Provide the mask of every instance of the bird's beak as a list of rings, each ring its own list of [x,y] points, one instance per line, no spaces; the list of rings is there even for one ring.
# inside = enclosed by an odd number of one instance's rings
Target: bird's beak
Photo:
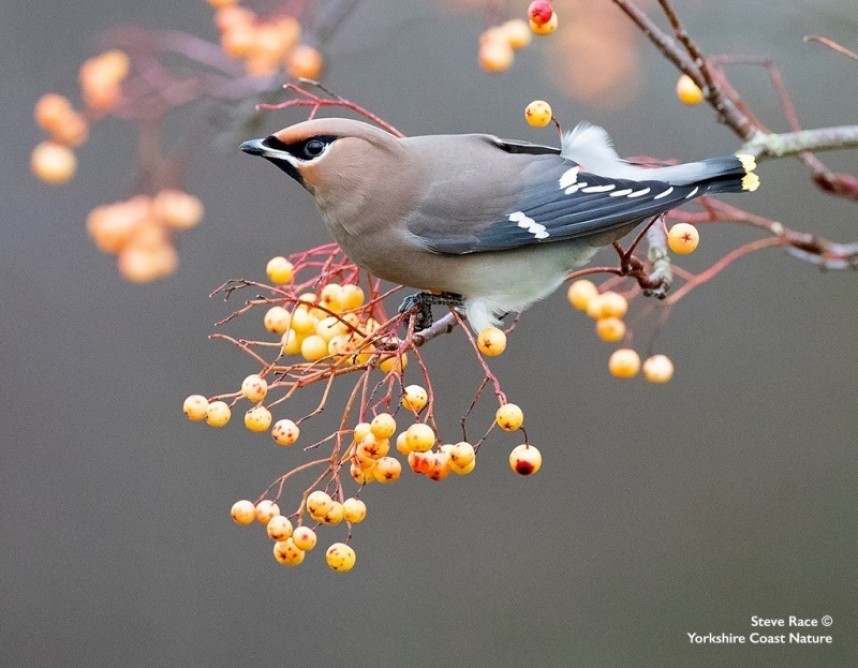
[[[252,155],[262,155],[265,150],[262,139],[252,139],[241,144],[240,149],[245,152]]]
[[[261,156],[274,164],[305,187],[304,180],[297,168],[297,161],[291,154],[286,151],[269,147],[265,143],[265,138],[247,140],[239,146],[243,152],[253,155]]]

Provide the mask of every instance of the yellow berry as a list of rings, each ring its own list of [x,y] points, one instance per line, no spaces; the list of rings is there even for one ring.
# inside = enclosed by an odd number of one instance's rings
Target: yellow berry
[[[319,79],[324,68],[324,59],[321,53],[313,47],[305,44],[300,44],[291,50],[287,58],[287,70],[292,77],[315,80]]]
[[[192,421],[200,421],[206,418],[209,405],[207,398],[201,395],[195,394],[187,397],[184,402],[183,407],[183,411],[187,418]]]
[[[310,551],[316,546],[317,538],[315,531],[305,526],[300,526],[294,529],[291,539],[294,541],[295,546],[304,551]]]
[[[231,410],[225,402],[217,400],[210,403],[207,409],[206,420],[208,425],[219,428],[224,426],[229,422],[231,415]]]
[[[320,336],[316,334],[311,334],[304,339],[301,344],[301,354],[307,361],[314,362],[326,357],[328,353],[328,349],[327,342]]]
[[[282,335],[288,331],[291,323],[291,315],[288,310],[281,306],[274,306],[267,311],[264,317],[263,323],[266,330],[273,333]]]
[[[410,455],[411,449],[407,441],[407,436],[406,432],[401,432],[397,437],[395,444],[397,451],[401,454],[405,456]]]
[[[381,413],[373,418],[372,422],[370,424],[370,431],[377,439],[388,439],[396,432],[396,422],[392,415],[388,413]]]
[[[523,412],[518,405],[512,403],[508,403],[499,407],[496,413],[496,423],[505,431],[516,431],[521,427],[524,417]]]
[[[38,100],[34,108],[34,118],[37,125],[44,130],[52,134],[61,129],[70,117],[76,114],[70,102],[66,97],[56,93],[47,93]]]
[[[670,358],[662,354],[658,354],[650,357],[644,361],[642,368],[643,374],[648,381],[654,383],[666,383],[671,380],[674,372],[674,367]]]
[[[45,141],[35,147],[31,155],[31,168],[34,175],[46,183],[57,185],[64,183],[71,179],[76,170],[77,162],[74,152],[68,147],[52,141]]]
[[[294,266],[288,259],[282,256],[276,256],[269,260],[266,267],[266,272],[269,279],[276,284],[285,284],[291,282],[294,276]]]
[[[429,465],[425,473],[426,476],[435,481],[439,481],[447,477],[451,473],[450,458],[448,452],[440,452],[428,453],[430,457]]]
[[[557,13],[556,11],[552,13],[551,17],[547,22],[540,24],[531,19],[529,23],[531,31],[538,36],[546,36],[552,34],[558,28],[559,22]]]
[[[338,335],[344,335],[348,330],[348,326],[338,318],[333,316],[329,316],[317,322],[315,329],[315,334],[319,335],[327,343]]]
[[[546,102],[542,100],[534,100],[527,105],[524,113],[527,123],[533,127],[541,128],[546,126],[551,122],[552,116],[552,110],[550,105]]]
[[[574,308],[586,312],[590,301],[598,296],[598,289],[595,284],[588,280],[584,279],[580,279],[573,282],[569,287],[567,291],[567,299]]]
[[[291,521],[286,516],[278,515],[271,518],[266,525],[266,531],[269,537],[276,541],[284,541],[292,535],[293,529]]]
[[[267,431],[271,423],[272,416],[269,410],[263,406],[257,406],[245,412],[244,422],[247,429],[257,433]]]
[[[346,572],[351,570],[354,566],[356,562],[356,555],[354,549],[350,546],[344,543],[339,542],[331,545],[326,552],[326,562],[331,569],[340,572]]]
[[[242,525],[249,525],[256,519],[256,508],[252,502],[248,500],[241,500],[234,503],[231,509],[231,515],[235,523]]]
[[[343,311],[350,311],[358,308],[363,304],[365,296],[362,288],[355,284],[346,284],[342,286],[340,297],[341,306]]]
[[[514,59],[514,52],[508,42],[495,39],[490,39],[483,42],[479,48],[478,55],[478,61],[480,66],[486,71],[490,73],[501,73],[506,71],[512,66]]]
[[[323,287],[320,293],[320,304],[329,310],[336,312],[342,310],[341,298],[342,292],[342,286],[336,283],[329,283]]]
[[[344,520],[344,510],[343,506],[340,502],[334,501],[325,515],[320,518],[323,523],[330,525],[338,525]]]
[[[379,363],[379,367],[381,371],[387,374],[392,373],[396,373],[400,374],[404,371],[408,364],[408,354],[404,353],[397,353],[384,355]]]
[[[587,314],[594,319],[599,319],[611,317],[622,318],[626,313],[628,309],[628,302],[626,298],[616,292],[608,291],[591,299],[587,308]]]
[[[290,325],[291,329],[295,331],[298,336],[307,336],[314,333],[318,321],[302,304],[292,313]]]
[[[406,409],[414,412],[418,412],[424,408],[428,401],[428,393],[422,386],[414,384],[406,387],[401,400],[401,405]]]
[[[524,476],[533,474],[539,471],[542,463],[542,459],[541,454],[538,449],[531,445],[527,444],[521,444],[512,450],[509,457],[509,464],[513,471],[520,475]]]
[[[480,332],[477,338],[477,347],[485,356],[497,356],[502,354],[506,347],[506,334],[501,330],[495,327],[487,327]]]
[[[505,38],[510,47],[516,51],[527,46],[532,41],[532,34],[526,21],[520,18],[516,18],[507,21],[500,26],[501,33]]]
[[[152,212],[155,217],[169,227],[180,230],[187,230],[196,227],[204,216],[204,207],[201,201],[196,197],[183,191],[175,189],[166,189],[158,192],[152,201]]]
[[[614,317],[607,317],[603,318],[599,318],[596,323],[596,330],[598,337],[607,342],[618,342],[624,337],[626,329],[625,323],[620,318]]]
[[[460,465],[455,462],[451,458],[449,467],[451,472],[458,475],[467,475],[471,473],[475,468],[476,463],[476,459],[472,459],[469,463],[464,465]]]
[[[277,503],[269,499],[264,499],[255,505],[255,514],[256,520],[261,523],[267,525],[270,520],[275,517],[280,515],[280,510]]]
[[[278,445],[287,446],[294,444],[298,439],[300,435],[300,430],[294,421],[287,419],[279,419],[273,426],[271,433],[274,440]]]
[[[308,495],[306,502],[306,506],[307,510],[314,519],[318,519],[325,516],[324,515],[330,510],[334,503],[333,499],[323,490],[315,490]]]
[[[274,544],[273,550],[273,554],[276,560],[283,565],[294,566],[300,565],[304,561],[305,555],[305,551],[299,548],[291,537],[283,541],[279,541]]]
[[[609,360],[609,372],[614,376],[618,378],[632,378],[639,372],[641,364],[639,354],[632,349],[622,348],[614,351]]]
[[[344,500],[343,505],[344,518],[346,521],[354,524],[362,522],[365,518],[368,511],[366,505],[362,500],[352,497]]]
[[[415,423],[408,427],[406,431],[406,443],[411,451],[420,452],[424,452],[430,450],[434,445],[436,441],[435,431],[427,424],[423,423]]]
[[[475,461],[475,451],[473,445],[465,441],[454,444],[449,453],[452,466],[463,468],[468,466]]]
[[[702,102],[704,98],[703,92],[689,75],[684,74],[679,77],[676,86],[676,95],[681,102],[687,105],[696,105]]]
[[[385,456],[380,458],[372,469],[372,473],[375,480],[381,483],[394,482],[400,478],[402,467],[398,459],[391,457]]]
[[[241,386],[241,391],[244,397],[253,402],[258,402],[263,400],[267,394],[268,384],[266,380],[262,378],[257,374],[251,374],[244,379]]]
[[[369,484],[375,481],[371,471],[363,469],[358,463],[354,462],[350,465],[350,474],[352,478],[357,484],[362,485]]]
[[[667,239],[668,245],[672,251],[678,254],[683,255],[689,254],[695,251],[699,243],[699,233],[695,227],[688,223],[676,223],[669,230]]]
[[[290,329],[281,336],[281,350],[283,354],[294,356],[300,354],[301,345],[304,337],[297,334],[294,330]]]

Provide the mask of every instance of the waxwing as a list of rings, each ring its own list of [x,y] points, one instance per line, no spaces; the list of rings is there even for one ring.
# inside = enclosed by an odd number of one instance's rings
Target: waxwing
[[[560,149],[481,134],[410,136],[401,139],[378,127],[354,120],[327,117],[298,123],[265,138],[246,141],[240,149],[273,162],[313,195],[327,228],[351,260],[376,277],[438,295],[458,305],[476,331],[496,323],[505,313],[520,312],[557,289],[572,270],[588,262],[599,247],[613,242],[643,222],[705,194],[753,191],[759,186],[753,157],[746,155],[719,157],[674,166],[647,168],[620,159],[604,129],[584,123],[562,136]]]

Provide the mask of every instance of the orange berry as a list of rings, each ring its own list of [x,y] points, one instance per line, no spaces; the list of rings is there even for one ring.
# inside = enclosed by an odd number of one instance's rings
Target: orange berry
[[[55,185],[64,183],[71,179],[76,170],[77,162],[74,152],[68,147],[52,141],[45,141],[35,147],[31,155],[31,170],[35,176],[46,183]]]
[[[253,25],[256,16],[254,11],[239,5],[232,5],[230,6],[224,6],[217,9],[215,15],[215,23],[218,29],[223,32],[238,25]]]
[[[609,360],[609,372],[614,376],[618,378],[632,378],[639,372],[641,364],[640,358],[637,352],[631,349],[626,348],[622,348],[613,352]]]
[[[324,59],[321,53],[314,47],[304,44],[299,44],[292,49],[287,56],[286,63],[286,67],[289,75],[295,78],[303,78],[316,80],[321,77],[324,66]]]
[[[649,382],[656,383],[666,383],[670,381],[674,372],[674,367],[670,358],[662,354],[658,354],[650,357],[644,361],[642,368],[644,376]]]
[[[117,259],[117,266],[121,275],[130,282],[139,284],[151,282],[162,276],[162,272],[157,261],[155,253],[148,249],[129,245],[123,248],[120,252]]]
[[[668,245],[672,251],[678,254],[683,255],[689,254],[695,251],[699,243],[699,233],[695,226],[688,223],[677,223],[669,229],[667,239]]]
[[[36,103],[34,109],[34,119],[37,125],[44,130],[52,134],[65,123],[70,116],[75,113],[70,101],[65,96],[55,93],[47,93],[40,98]]]
[[[529,22],[530,28],[533,33],[539,36],[546,36],[555,32],[559,24],[558,16],[556,12],[552,12],[551,18],[547,22],[540,24],[536,23],[532,18]]]
[[[242,382],[241,387],[241,391],[245,398],[254,403],[261,401],[265,398],[268,390],[268,382],[257,374],[249,374]]]
[[[607,291],[590,300],[587,310],[587,314],[594,319],[599,319],[612,317],[617,318],[621,318],[627,313],[628,307],[628,302],[626,298],[615,292],[611,291]]]
[[[343,502],[344,520],[353,524],[362,522],[365,518],[367,514],[367,509],[366,505],[362,500],[352,497],[344,500]]]
[[[170,228],[182,230],[187,230],[197,226],[203,217],[204,209],[202,202],[196,197],[177,189],[166,189],[158,192],[152,201],[152,214]]]
[[[277,503],[269,499],[264,499],[256,504],[255,511],[256,520],[261,523],[267,525],[270,520],[275,517],[280,515],[280,510]]]
[[[406,387],[401,400],[401,405],[406,409],[414,412],[418,412],[423,409],[428,402],[428,393],[422,386],[414,384]]]
[[[278,445],[287,446],[294,444],[298,439],[300,435],[300,429],[293,420],[285,419],[279,419],[274,425],[271,432],[273,439]]]
[[[526,21],[520,18],[516,18],[507,21],[500,26],[502,33],[510,47],[516,51],[529,45],[532,39],[532,34]]]
[[[617,342],[623,339],[626,331],[626,325],[620,318],[614,317],[609,317],[605,318],[599,318],[596,323],[596,330],[598,337],[607,342]]]
[[[231,511],[231,515],[235,523],[242,525],[249,525],[256,519],[256,507],[250,500],[239,500],[233,504]]]
[[[703,92],[693,79],[684,73],[678,79],[676,85],[676,95],[681,102],[687,105],[696,105],[702,102],[704,98]]]
[[[207,0],[212,7],[216,9],[229,6],[234,5],[239,1],[237,0]]]
[[[288,259],[282,256],[277,256],[270,259],[266,266],[266,272],[269,279],[274,283],[280,285],[288,283],[293,280],[294,272],[294,266]]]
[[[294,541],[295,546],[304,551],[310,551],[316,546],[317,538],[315,531],[305,526],[300,526],[294,529],[291,539]]]
[[[267,431],[271,424],[272,416],[269,410],[263,406],[257,406],[245,412],[244,422],[247,429],[256,433]]]
[[[269,537],[276,541],[284,541],[292,535],[293,529],[291,521],[286,517],[278,514],[270,519],[266,526],[266,531]]]
[[[480,66],[486,71],[490,73],[501,73],[506,71],[512,66],[514,59],[514,51],[507,41],[503,41],[491,39],[486,41],[479,47],[478,56],[478,61]]]
[[[596,285],[590,281],[585,279],[580,279],[573,282],[569,287],[567,291],[567,299],[574,308],[587,312],[590,301],[598,296],[598,289]]]
[[[383,483],[387,483],[394,482],[400,478],[402,467],[398,459],[386,456],[378,460],[372,470],[372,474],[376,481]]]
[[[326,562],[331,569],[338,572],[346,572],[351,570],[354,566],[356,562],[356,555],[354,549],[350,546],[342,542],[338,542],[331,545],[326,552]]]
[[[305,560],[305,551],[297,547],[293,539],[290,537],[283,541],[279,541],[274,544],[273,550],[273,554],[276,560],[283,565],[294,566],[300,565]]]

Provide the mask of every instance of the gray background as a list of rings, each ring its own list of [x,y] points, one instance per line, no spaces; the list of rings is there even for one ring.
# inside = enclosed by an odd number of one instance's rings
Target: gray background
[[[655,344],[677,363],[676,379],[666,387],[614,380],[604,370],[610,348],[596,340],[585,317],[570,311],[560,293],[526,313],[506,355],[493,363],[546,460],[537,478],[520,480],[509,472],[505,457],[517,438],[498,436],[489,442],[474,475],[437,484],[408,475],[396,486],[366,490],[370,517],[356,530],[357,568],[347,577],[328,571],[317,549],[297,571],[276,565],[262,530],[234,527],[227,514],[233,499],[255,496],[272,478],[302,458],[234,425],[218,432],[183,420],[179,406],[187,393],[226,391],[252,369],[249,359],[206,336],[229,306],[206,295],[227,277],[262,277],[266,258],[327,240],[308,197],[273,167],[202,143],[193,157],[186,187],[207,203],[205,224],[180,240],[181,267],[176,277],[144,287],[125,284],[87,238],[82,222],[90,207],[126,196],[134,141],[131,125],[109,121],[79,153],[81,170],[71,186],[50,189],[31,178],[26,163],[39,134],[31,122],[32,103],[46,90],[73,92],[77,64],[97,51],[99,32],[120,22],[183,29],[214,37],[206,3],[29,2],[6,0],[0,8],[0,97],[2,104],[0,387],[0,666],[534,665],[630,666],[855,665],[858,660],[856,613],[857,280],[854,272],[824,273],[771,250],[739,262],[679,306]],[[521,121],[521,108],[533,97],[547,97],[568,126],[585,117],[609,127],[621,152],[686,158],[735,150],[737,141],[702,108],[684,109],[673,98],[674,71],[639,37],[640,77],[634,98],[623,108],[599,109],[564,97],[547,76],[553,62],[545,44],[528,49],[505,77],[487,77],[473,65],[476,40],[485,23],[479,13],[449,13],[433,3],[366,1],[330,48],[329,85],[376,110],[408,134],[480,130],[546,142]],[[858,47],[858,17],[853,1],[681,2],[681,13],[709,51],[770,55],[780,63],[807,126],[855,122],[858,65],[800,38],[818,32]],[[740,203],[786,223],[843,241],[856,238],[856,205],[820,196],[796,162],[762,165],[762,190]],[[775,616],[833,616],[833,647],[691,647],[687,631],[750,633],[750,615]],[[447,337],[428,351],[450,436],[480,374],[458,337]],[[744,68],[734,76],[764,121],[786,128],[762,71]],[[728,226],[704,228],[704,245],[686,266],[700,269],[754,234]],[[854,151],[829,157],[834,168],[857,170]],[[266,118],[270,130],[299,119],[297,112]],[[315,424],[319,434],[334,425],[334,410]],[[644,348],[653,327],[641,325],[637,346]],[[342,531],[328,529],[322,542],[338,540]]]

